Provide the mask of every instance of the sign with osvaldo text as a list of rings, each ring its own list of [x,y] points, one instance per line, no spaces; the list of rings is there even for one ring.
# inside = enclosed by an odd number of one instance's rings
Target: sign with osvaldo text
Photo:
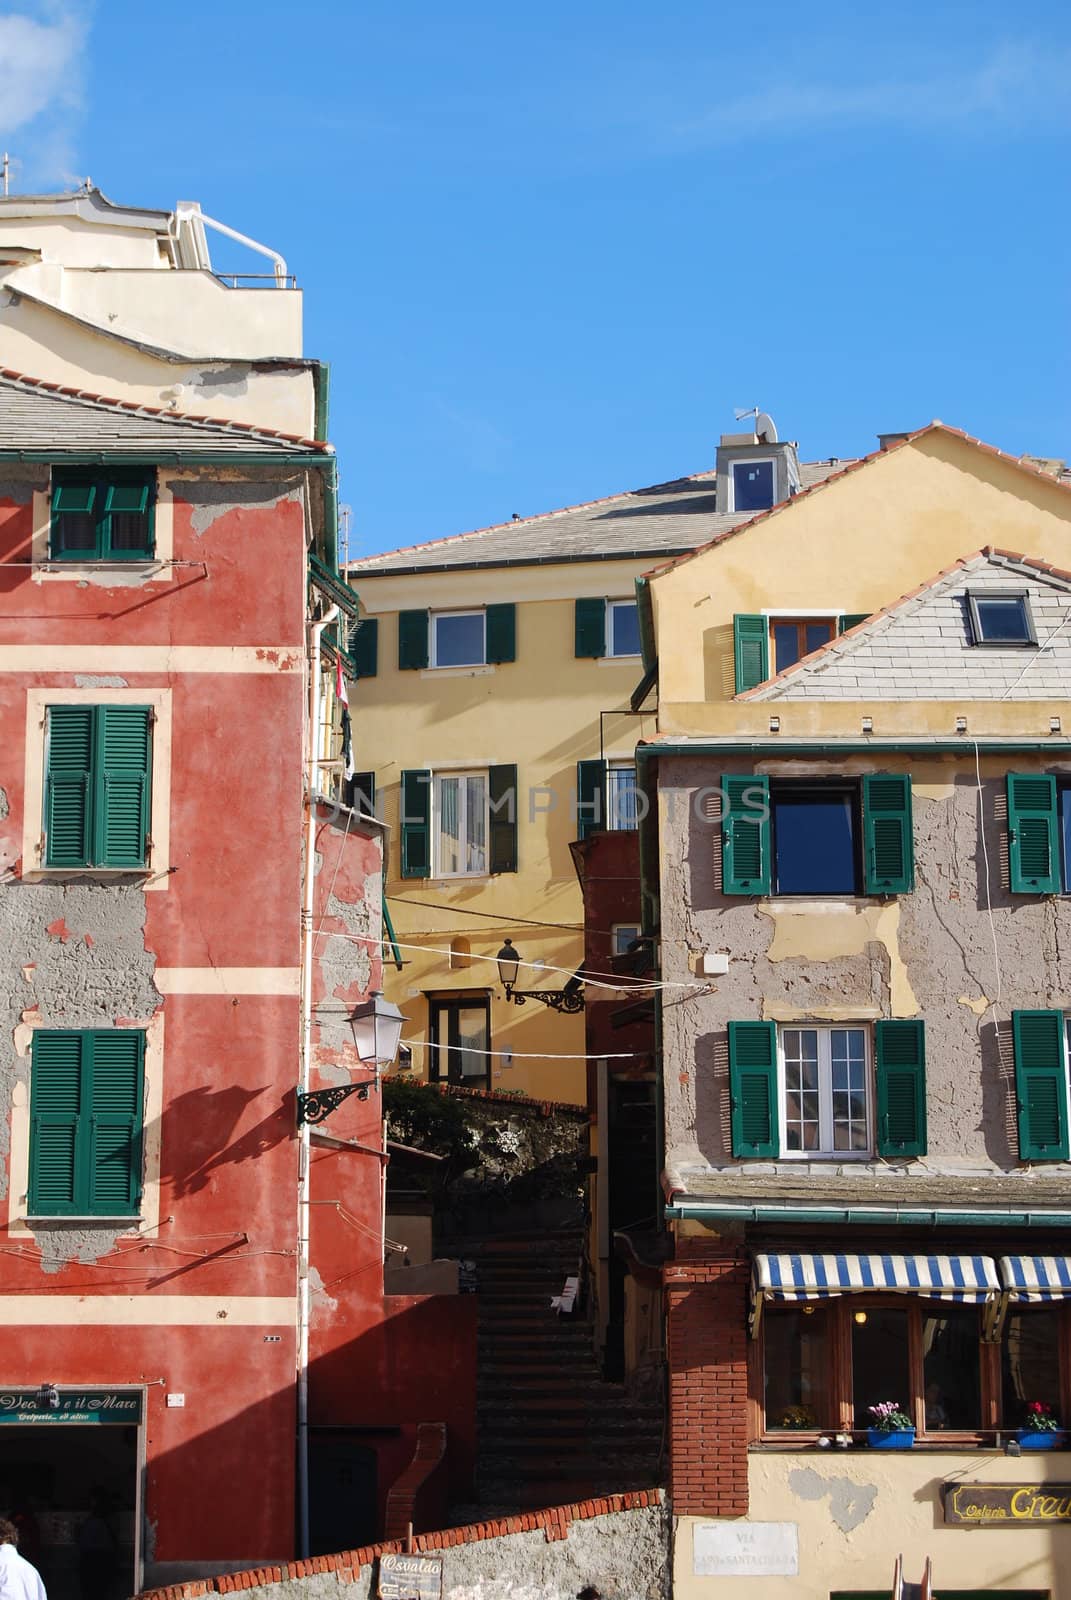
[[[140,1392],[97,1390],[0,1390],[0,1424],[119,1424],[138,1425],[142,1419],[142,1397]]]
[[[695,1576],[729,1577],[760,1576],[799,1576],[798,1524],[790,1523],[703,1520],[695,1523],[693,1531],[693,1567]]]
[[[381,1600],[442,1600],[442,1557],[437,1555],[399,1554],[386,1554],[379,1559],[378,1594]]]
[[[942,1487],[945,1523],[958,1526],[1006,1528],[1071,1523],[1071,1483],[1050,1482],[1041,1484],[947,1483]]]

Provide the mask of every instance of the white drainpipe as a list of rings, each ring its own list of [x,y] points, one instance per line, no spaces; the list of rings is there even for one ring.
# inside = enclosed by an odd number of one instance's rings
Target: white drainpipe
[[[320,792],[320,675],[322,631],[339,615],[339,606],[333,603],[323,618],[310,624],[310,672],[308,706],[308,809],[304,872],[304,894],[302,920],[302,1030],[298,1091],[302,1094],[309,1092],[311,1077],[312,1026],[313,1004],[312,997],[315,890],[315,809],[313,797]],[[308,1381],[310,1305],[310,1126],[305,1122],[299,1129],[298,1244],[297,1450],[299,1557],[309,1554],[309,1432]]]

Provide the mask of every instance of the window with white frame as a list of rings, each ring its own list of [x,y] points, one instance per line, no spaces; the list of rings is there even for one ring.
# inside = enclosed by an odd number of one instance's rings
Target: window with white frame
[[[640,656],[641,650],[637,602],[633,599],[607,601],[607,645],[606,654],[611,657]]]
[[[433,612],[431,616],[431,653],[430,666],[439,668],[483,665],[486,661],[486,612],[481,610]]]
[[[616,923],[611,926],[611,952],[613,956],[621,956],[627,954],[632,944],[641,938],[641,927],[636,924]]]
[[[637,779],[635,762],[609,762],[607,769],[607,828],[612,831],[634,831],[638,825]]]
[[[737,512],[755,512],[773,507],[775,497],[775,463],[772,458],[736,461],[732,463],[731,476],[733,495],[732,509]]]
[[[435,852],[433,870],[436,877],[482,876],[488,873],[488,775],[486,771],[435,773],[433,781],[433,836]]]
[[[869,1070],[867,1030],[861,1027],[782,1027],[780,1037],[783,1091],[784,1153],[825,1155],[867,1153],[871,1150]]]

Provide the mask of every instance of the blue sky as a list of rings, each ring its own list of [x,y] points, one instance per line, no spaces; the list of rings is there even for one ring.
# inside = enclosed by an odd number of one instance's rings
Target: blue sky
[[[940,417],[1010,451],[1069,456],[1068,199],[1071,52],[1064,8],[1045,0],[1015,14],[1005,2],[730,6],[711,0],[544,0],[526,7],[495,0],[318,0],[66,3],[0,2],[0,136],[21,164],[19,187],[53,188],[88,174],[116,201],[167,208],[181,197],[282,251],[306,290],[306,350],[332,363],[332,426],[358,555],[705,469],[736,408],[761,404],[808,459],[870,450],[877,435]]]

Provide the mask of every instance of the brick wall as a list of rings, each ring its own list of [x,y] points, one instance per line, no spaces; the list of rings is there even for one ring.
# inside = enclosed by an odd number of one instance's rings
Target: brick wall
[[[680,1240],[677,1259],[664,1268],[668,1331],[670,1478],[672,1504],[675,1515],[745,1516],[748,1510],[747,1361],[746,1315],[749,1266],[742,1254],[730,1253],[714,1257],[696,1241]]]

